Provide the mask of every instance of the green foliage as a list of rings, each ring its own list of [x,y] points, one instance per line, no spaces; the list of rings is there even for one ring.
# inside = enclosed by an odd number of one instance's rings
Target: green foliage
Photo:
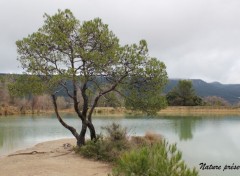
[[[0,84],[4,84],[5,83],[5,79],[4,75],[0,75]]]
[[[162,90],[165,85],[167,82],[167,73],[163,70],[167,69],[164,63],[160,62],[155,58],[153,58],[144,64],[144,68],[139,68],[139,74],[136,76],[132,76],[129,81],[125,88],[127,89],[125,90],[127,95],[125,100],[125,104],[128,109],[142,111],[147,113],[148,114],[154,114],[161,109],[166,107],[167,104],[164,96],[162,96]]]
[[[119,158],[120,154],[127,150],[130,147],[129,142],[127,139],[127,134],[126,129],[121,127],[121,126],[114,123],[113,124],[109,126],[103,127],[106,133],[106,137],[103,137],[103,135],[98,135],[97,139],[95,141],[93,140],[88,140],[85,145],[80,147],[81,148],[76,148],[76,152],[87,158],[91,158],[97,160],[105,161],[110,162],[116,161],[117,158]]]
[[[202,99],[195,94],[192,84],[192,82],[187,80],[180,80],[178,84],[174,89],[167,93],[166,97],[168,104],[168,105],[175,106],[193,106],[202,105]]]
[[[113,108],[119,107],[123,107],[124,105],[123,98],[115,92],[112,92],[107,94],[98,102],[98,106],[101,107],[115,107]]]
[[[33,95],[31,94],[36,95],[43,94],[46,90],[46,88],[43,83],[41,79],[37,76],[31,75],[16,75],[13,81],[8,84],[8,89],[10,93],[10,95],[14,96],[18,96]]]
[[[182,159],[182,154],[177,149],[176,144],[173,145],[169,144],[165,141],[154,144],[150,146],[140,147],[142,148],[135,149],[122,155],[118,161],[113,171],[113,176],[157,176],[161,175],[172,176],[197,176],[198,174],[195,169],[192,170],[188,168]]]

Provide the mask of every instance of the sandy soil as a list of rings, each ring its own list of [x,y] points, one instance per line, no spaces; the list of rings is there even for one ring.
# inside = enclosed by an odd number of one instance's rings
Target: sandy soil
[[[107,164],[90,160],[83,158],[76,154],[72,151],[72,147],[76,144],[74,139],[60,139],[62,140],[51,141],[38,144],[30,149],[22,150],[2,158],[0,158],[0,176],[107,176],[108,173],[111,173],[111,167]]]

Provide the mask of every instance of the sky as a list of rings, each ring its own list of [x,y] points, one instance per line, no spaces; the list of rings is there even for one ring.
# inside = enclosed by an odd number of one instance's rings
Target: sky
[[[169,78],[194,79],[202,79],[208,82],[219,82],[229,84],[240,84],[240,0],[0,0],[0,73],[21,73],[22,71],[20,64],[17,60],[17,54],[15,42],[25,37],[34,32],[43,25],[43,17],[44,13],[54,15],[58,9],[70,9],[80,21],[84,21],[99,17],[103,20],[103,22],[109,25],[109,29],[113,31],[120,40],[121,44],[128,44],[137,43],[142,39],[147,40],[150,56],[155,57],[162,61],[166,64]]]

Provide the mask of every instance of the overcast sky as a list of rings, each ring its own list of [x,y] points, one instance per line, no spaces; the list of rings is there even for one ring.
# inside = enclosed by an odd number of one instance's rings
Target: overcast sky
[[[109,24],[109,28],[118,36],[122,44],[127,44],[136,43],[142,39],[146,39],[149,47],[150,55],[158,58],[166,64],[168,74],[170,78],[199,78],[209,82],[217,81],[223,83],[240,83],[240,0],[0,0],[0,73],[18,73],[22,72],[20,65],[16,59],[17,55],[15,41],[21,39],[34,32],[43,24],[43,15],[45,12],[51,15],[55,14],[58,9],[70,9],[80,21],[89,20],[98,17],[102,18],[103,22]]]

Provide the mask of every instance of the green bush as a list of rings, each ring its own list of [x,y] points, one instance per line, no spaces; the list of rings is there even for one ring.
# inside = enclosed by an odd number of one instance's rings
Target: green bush
[[[150,146],[147,146],[136,149],[134,149],[129,152],[124,153],[117,162],[116,166],[113,170],[113,176],[197,176],[198,174],[196,170],[187,168],[186,164],[182,160],[182,154],[177,149],[176,144],[172,145],[168,144],[165,140],[164,142],[154,144]]]
[[[90,140],[86,142],[86,144],[80,148],[78,148],[75,150],[85,157],[108,162],[114,162],[114,166],[112,176],[198,176],[198,172],[194,169],[189,169],[186,165],[182,159],[182,154],[177,149],[176,144],[172,145],[161,139],[161,136],[154,134],[148,134],[144,137],[133,137],[131,141],[128,140],[126,129],[114,123],[112,125],[102,128],[106,131],[104,138],[103,135],[98,135],[97,140],[93,141]]]
[[[112,125],[104,127],[103,128],[106,132],[106,137],[103,137],[103,135],[98,135],[97,140],[94,141],[88,140],[85,145],[81,147],[76,149],[76,152],[87,158],[91,158],[97,160],[105,161],[109,162],[113,162],[124,152],[129,149],[130,145],[128,140],[127,138],[127,134],[126,129],[121,127],[120,125],[113,123]]]

